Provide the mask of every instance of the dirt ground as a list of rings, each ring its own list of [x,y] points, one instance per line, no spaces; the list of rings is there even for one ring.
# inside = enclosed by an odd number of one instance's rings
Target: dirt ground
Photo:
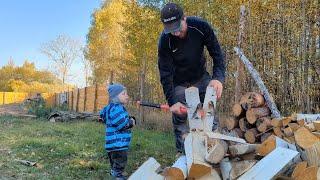
[[[15,103],[13,104],[0,105],[0,116],[3,115],[8,115],[24,117],[34,117],[34,115],[32,115],[28,114],[27,110],[23,108],[24,107],[20,104]]]

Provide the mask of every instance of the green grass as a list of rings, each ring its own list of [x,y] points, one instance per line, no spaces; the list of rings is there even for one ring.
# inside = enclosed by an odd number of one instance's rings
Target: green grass
[[[22,119],[6,116],[0,117],[0,179],[10,178],[15,179],[106,179],[110,179],[109,173],[110,169],[109,162],[104,148],[104,125],[100,123],[79,121],[68,123],[51,123],[43,119]],[[174,138],[172,133],[154,131],[135,128],[133,131],[133,138],[128,158],[128,163],[125,171],[130,174],[135,170],[146,160],[150,157],[154,157],[162,166],[168,166],[173,163],[175,157]],[[29,167],[14,160],[27,160],[39,163],[41,167]]]

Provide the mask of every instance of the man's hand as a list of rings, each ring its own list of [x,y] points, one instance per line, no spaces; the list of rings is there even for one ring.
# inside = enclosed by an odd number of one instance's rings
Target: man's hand
[[[181,112],[181,109],[184,109],[182,108],[186,109],[186,106],[179,102],[177,102],[177,103],[173,105],[170,107],[170,111],[175,114],[181,115],[185,113]]]
[[[220,99],[222,94],[223,86],[221,82],[217,80],[212,80],[209,82],[209,86],[213,87],[216,92],[217,96],[217,99]]]

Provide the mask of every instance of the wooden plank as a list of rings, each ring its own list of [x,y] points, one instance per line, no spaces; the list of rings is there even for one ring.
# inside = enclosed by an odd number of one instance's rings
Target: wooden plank
[[[254,166],[237,180],[260,179],[271,179],[284,169],[286,165],[292,161],[299,153],[296,151],[280,147],[278,147],[267,156],[262,159]]]
[[[314,144],[320,141],[320,139],[314,135],[308,130],[304,127],[300,127],[295,133],[294,131],[294,135],[296,143],[302,148],[305,149],[310,147]]]
[[[139,167],[128,179],[129,180],[143,180],[147,179],[158,180],[164,180],[164,177],[158,174],[157,172],[160,167],[160,164],[153,158],[151,157]]]
[[[241,143],[246,143],[246,141],[244,139],[230,136],[224,135],[219,133],[209,132],[205,132],[205,133],[209,138],[220,139],[230,141]]]
[[[205,146],[203,133],[199,132],[190,132],[185,139],[184,145],[185,149],[185,153],[187,158],[188,174],[188,178],[199,178],[207,174],[211,171],[211,165],[206,162],[204,158],[205,158],[206,151]]]
[[[204,121],[203,120],[204,131],[212,131],[213,128],[212,128],[215,120],[214,117],[216,105],[217,97],[216,98],[216,93],[213,87],[209,86],[208,86],[206,90],[205,98],[204,101],[203,106],[203,110],[205,114]],[[216,122],[215,122],[216,125],[218,123]]]
[[[185,91],[186,102],[188,106],[187,111],[188,115],[188,119],[190,130],[198,129],[199,130],[203,130],[204,128],[203,122],[201,119],[201,118],[197,112],[199,109],[198,105],[199,107],[200,101],[199,92],[198,88],[194,87],[189,87],[191,88],[187,88]]]

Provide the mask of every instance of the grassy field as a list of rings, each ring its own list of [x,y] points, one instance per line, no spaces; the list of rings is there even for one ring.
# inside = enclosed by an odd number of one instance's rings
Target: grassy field
[[[109,172],[110,171],[108,159],[104,147],[104,125],[100,123],[79,121],[68,123],[51,123],[43,119],[35,119],[17,118],[6,116],[0,116],[0,179],[96,179],[110,179]],[[172,133],[147,130],[136,128],[133,132],[133,139],[129,153],[128,162],[126,171],[129,175],[142,164],[149,157],[153,157],[163,166],[168,166],[173,163],[175,157],[174,138]],[[32,167],[24,165],[15,160],[26,160],[38,163],[39,167]]]

